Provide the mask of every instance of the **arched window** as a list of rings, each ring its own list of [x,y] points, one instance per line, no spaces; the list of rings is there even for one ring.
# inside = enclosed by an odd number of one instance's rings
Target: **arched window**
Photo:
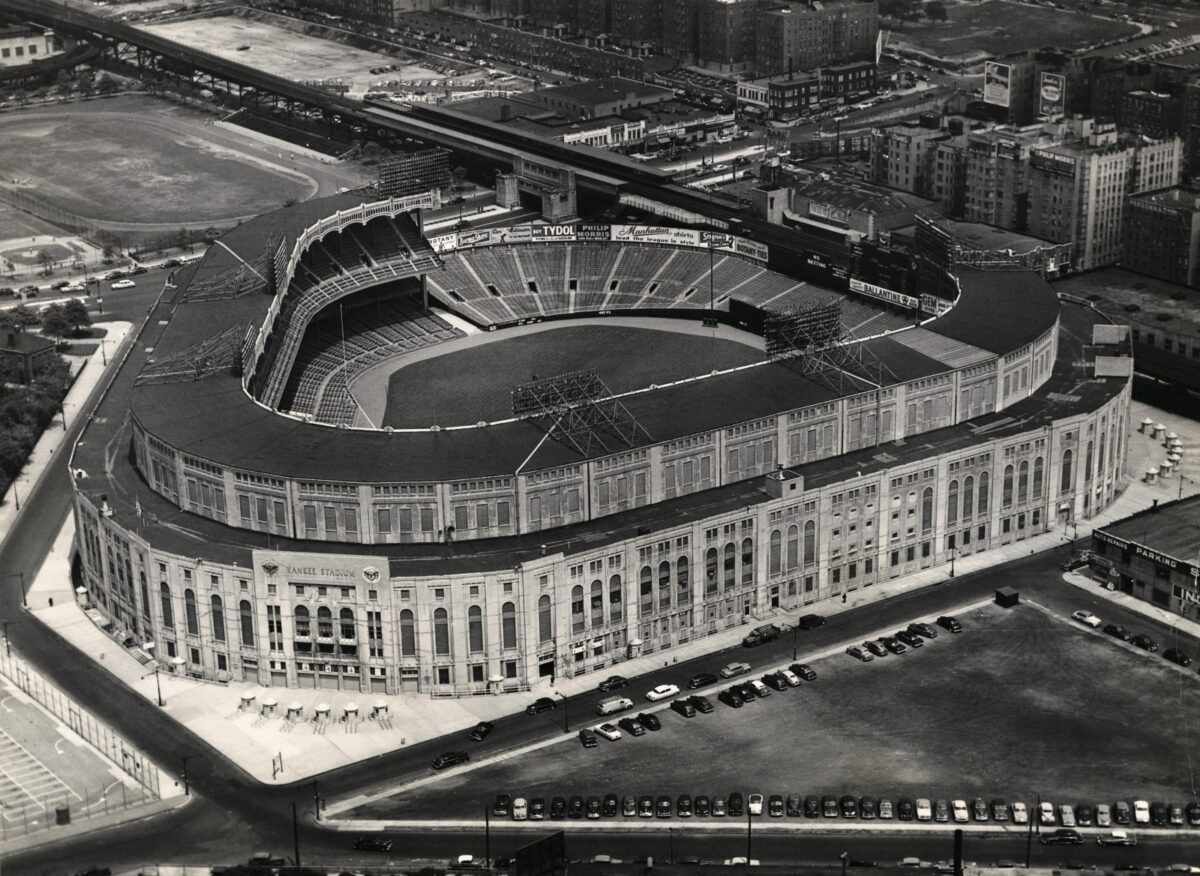
[[[601,627],[604,623],[604,608],[603,585],[600,580],[595,580],[591,583],[590,594],[590,623],[592,627]]]
[[[1084,476],[1085,481],[1091,481],[1093,472],[1093,441],[1089,440],[1087,444],[1085,459]]]
[[[448,618],[448,614],[445,608],[436,608],[433,615],[435,656],[448,656],[450,652],[450,644]]]
[[[1003,476],[1002,503],[1002,508],[1006,509],[1011,507],[1013,502],[1013,492],[1014,466],[1010,464],[1005,466]]]
[[[927,487],[923,490],[922,497],[921,522],[921,528],[923,532],[928,532],[933,527],[933,491],[932,487]]]
[[[220,595],[214,594],[210,598],[211,612],[211,619],[213,636],[216,641],[221,642],[226,642],[226,632],[223,605]]]
[[[748,537],[743,540],[741,548],[741,584],[744,586],[749,586],[753,584],[754,576],[754,543],[752,539]]]
[[[1019,466],[1018,473],[1018,482],[1017,499],[1018,503],[1024,503],[1028,500],[1029,480],[1029,465],[1028,461],[1022,461]]]
[[[513,602],[507,602],[502,605],[501,613],[502,647],[505,649],[513,649],[517,647],[516,621],[515,612],[515,606]]]
[[[553,624],[551,600],[548,595],[542,595],[539,599],[538,607],[539,627],[539,642],[544,643],[553,640]]]
[[[968,476],[964,478],[962,494],[962,515],[965,521],[971,519],[974,512],[974,476]]]
[[[162,624],[164,628],[169,628],[173,627],[173,611],[171,593],[167,582],[160,582],[160,593],[162,616]]]
[[[809,520],[804,523],[803,548],[803,561],[805,566],[812,565],[815,561],[815,521]]]
[[[416,645],[415,618],[412,610],[406,609],[400,612],[400,635],[401,655],[405,657],[411,657],[416,655]]]
[[[294,616],[295,635],[298,637],[303,637],[307,638],[311,636],[311,627],[309,610],[303,604],[295,607]]]
[[[572,631],[576,633],[584,630],[585,622],[584,590],[582,585],[577,585],[572,588],[571,597],[571,607]]]
[[[610,622],[615,623],[620,622],[623,617],[623,602],[622,583],[620,575],[616,574],[611,576],[609,584],[609,614]]]
[[[785,557],[786,563],[786,568],[790,571],[798,567],[799,563],[799,527],[794,524],[788,527],[786,553]]]
[[[1035,459],[1033,469],[1032,496],[1034,500],[1042,499],[1044,480],[1044,459],[1040,456]]]
[[[671,605],[671,575],[672,565],[669,561],[665,560],[659,563],[658,571],[659,609],[669,609]]]
[[[711,595],[716,593],[718,588],[718,552],[715,547],[707,549],[706,556],[706,594]]]
[[[978,512],[981,515],[985,515],[989,512],[990,502],[989,490],[990,480],[990,472],[982,472],[979,477],[979,489]]]
[[[356,625],[354,613],[352,609],[345,607],[340,610],[339,616],[340,638],[346,640],[356,640]]]
[[[723,553],[723,585],[725,590],[730,590],[734,588],[736,584],[736,546],[731,542],[726,544]]]
[[[333,621],[331,609],[323,606],[318,608],[317,616],[318,628],[318,637],[323,638],[333,638]]]
[[[777,529],[771,532],[769,543],[769,562],[768,567],[769,575],[775,576],[781,574],[782,556],[782,533]]]
[[[948,526],[952,526],[957,525],[959,496],[959,481],[956,479],[950,482],[948,486],[946,516],[946,522]]]
[[[676,563],[676,581],[678,593],[678,597],[677,606],[682,608],[687,606],[690,601],[690,570],[689,561],[686,556],[680,556]]]
[[[184,594],[185,606],[185,613],[187,633],[191,635],[199,635],[199,630],[196,597],[194,591],[190,589],[186,589]]]
[[[254,626],[254,617],[251,603],[247,600],[242,600],[239,605],[241,643],[243,647],[254,647],[255,643]]]
[[[480,606],[472,604],[468,609],[468,642],[469,652],[473,654],[483,653],[484,648],[484,635],[482,613]]]
[[[1096,470],[1096,476],[1102,479],[1104,476],[1104,472],[1106,452],[1107,433],[1102,431],[1100,435],[1098,456]]]
[[[642,566],[639,575],[639,605],[640,611],[643,616],[652,610],[653,604],[653,572],[650,566]]]
[[[1070,494],[1073,488],[1073,455],[1072,450],[1068,448],[1062,452],[1062,458],[1060,490],[1060,495]]]

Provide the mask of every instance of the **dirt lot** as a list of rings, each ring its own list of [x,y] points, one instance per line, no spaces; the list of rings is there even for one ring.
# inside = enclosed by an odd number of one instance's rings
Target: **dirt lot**
[[[408,65],[383,77],[371,75],[371,68],[393,63],[395,59],[388,55],[369,52],[328,40],[299,34],[268,24],[232,16],[223,16],[162,24],[142,25],[143,29],[174,41],[296,81],[339,79],[351,85],[351,91],[364,92],[370,82],[381,79],[431,79],[441,77],[438,73],[420,66]],[[239,51],[240,45],[250,48]]]
[[[574,740],[408,791],[355,812],[364,817],[429,817],[472,814],[497,791],[549,798],[557,794],[727,794],[737,789],[745,792],[965,798],[984,797],[1033,802],[1037,794],[1056,803],[1101,802],[1138,797],[1185,802],[1191,785],[1191,751],[1186,727],[1200,719],[1200,680],[1160,659],[1028,605],[1007,611],[991,605],[960,616],[966,630],[956,637],[944,632],[920,650],[863,664],[841,653],[813,662],[819,680],[734,710],[717,702],[715,713],[686,719],[670,711],[662,712],[663,730],[585,750]]]
[[[1075,10],[1062,10],[1001,0],[988,0],[977,4],[947,4],[948,22],[935,24],[924,21],[918,24],[907,24],[891,33],[891,43],[912,48],[949,60],[975,60],[1050,45],[1070,50],[1137,33],[1139,29],[1127,23],[1098,17]]]

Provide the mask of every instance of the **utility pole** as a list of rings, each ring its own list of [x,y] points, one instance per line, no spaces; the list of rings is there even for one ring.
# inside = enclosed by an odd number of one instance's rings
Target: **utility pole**
[[[296,868],[302,867],[300,854],[298,824],[297,805],[294,800],[291,805],[292,809],[293,833],[294,859]]]
[[[312,784],[313,784],[314,816],[316,821],[321,822],[321,799],[319,793],[318,783],[315,779]]]
[[[188,755],[181,758],[183,767],[182,776],[185,788],[185,796],[190,796],[190,785],[187,768],[188,761],[198,755]]]
[[[746,839],[747,843],[746,852],[747,866],[749,866],[752,856],[752,818],[748,804],[746,809],[747,819],[747,835]]]
[[[485,822],[485,858],[484,865],[485,869],[490,869],[490,808],[485,802],[484,806]]]
[[[1037,798],[1038,802],[1034,812],[1029,814],[1027,837],[1026,858],[1026,870],[1031,866],[1031,852],[1035,821],[1040,817],[1040,793]]]

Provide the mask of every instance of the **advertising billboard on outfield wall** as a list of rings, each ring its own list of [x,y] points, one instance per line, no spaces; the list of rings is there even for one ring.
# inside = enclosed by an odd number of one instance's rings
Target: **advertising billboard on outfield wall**
[[[1011,66],[988,60],[985,64],[985,77],[983,91],[984,102],[990,104],[1009,108],[1011,96]]]
[[[1063,117],[1065,109],[1065,95],[1066,81],[1064,76],[1057,74],[1043,72],[1040,76],[1040,83],[1038,103],[1038,118],[1048,120],[1056,120]]]

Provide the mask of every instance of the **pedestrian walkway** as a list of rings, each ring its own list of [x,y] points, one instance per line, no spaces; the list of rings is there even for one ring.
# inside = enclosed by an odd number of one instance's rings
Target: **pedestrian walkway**
[[[290,783],[415,743],[461,731],[481,720],[496,720],[521,709],[538,696],[570,696],[595,690],[599,673],[539,682],[526,694],[441,699],[416,692],[385,696],[346,691],[262,688],[250,683],[215,684],[178,675],[164,662],[156,673],[150,655],[138,645],[127,649],[98,627],[77,602],[71,589],[69,560],[74,521],[68,518],[49,557],[29,592],[30,604],[35,616],[150,701],[160,700],[175,719],[206,740],[254,778],[265,783]],[[780,610],[747,618],[747,623],[661,651],[615,664],[611,671],[632,677],[738,645],[749,626],[772,621],[788,627],[799,613],[814,612],[828,616],[950,580],[950,564],[940,564],[903,577],[865,587],[791,611]],[[1174,498],[1178,482],[1147,484],[1137,479],[1149,461],[1161,454],[1162,448],[1150,438],[1134,432],[1129,443],[1129,478],[1119,498],[1098,516],[983,552],[955,560],[954,575],[962,576],[1038,552],[1063,547],[1076,538],[1085,538],[1093,527],[1103,526],[1149,506],[1153,501]],[[1200,446],[1200,425],[1136,403],[1130,417],[1135,427],[1147,415]],[[1185,481],[1183,493],[1196,492],[1196,481]]]
[[[1081,572],[1068,572],[1063,575],[1065,581],[1094,596],[1100,597],[1120,605],[1125,609],[1166,625],[1174,630],[1178,630],[1200,641],[1200,623],[1187,619],[1147,601],[1119,591]]]
[[[119,352],[131,329],[131,324],[126,322],[96,323],[106,333],[95,352],[87,358],[63,401],[61,415],[54,418],[36,444],[24,466],[0,501],[0,544],[8,536],[19,512],[19,508],[53,463],[68,458],[59,452],[65,433],[64,422],[72,423],[75,417],[90,409],[88,399],[101,381],[109,358],[119,359]]]

